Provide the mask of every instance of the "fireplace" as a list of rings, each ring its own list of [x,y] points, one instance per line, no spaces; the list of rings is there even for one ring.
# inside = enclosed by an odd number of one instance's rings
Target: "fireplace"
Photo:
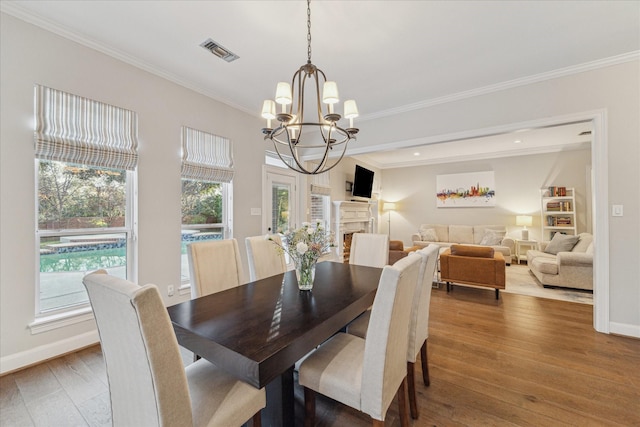
[[[334,210],[332,230],[336,238],[337,258],[348,263],[352,234],[359,232],[370,233],[377,232],[377,202],[363,202],[337,201],[333,203],[334,205]]]
[[[360,232],[363,232],[363,230],[358,230],[360,231],[351,232],[347,232],[343,234],[343,260],[344,264],[349,262],[350,255],[351,241],[352,243],[353,234]]]

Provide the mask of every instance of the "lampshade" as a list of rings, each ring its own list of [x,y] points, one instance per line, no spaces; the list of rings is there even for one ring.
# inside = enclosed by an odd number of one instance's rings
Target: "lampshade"
[[[274,101],[270,100],[265,100],[263,104],[262,113],[262,117],[266,119],[275,119],[276,117],[276,110]]]
[[[277,85],[275,100],[278,104],[287,105],[292,103],[292,96],[291,87],[289,83],[283,82],[279,82]]]
[[[339,97],[338,90],[336,82],[332,81],[326,81],[323,86],[323,102],[327,104],[334,104],[339,102]]]
[[[516,216],[516,225],[519,226],[524,226],[524,227],[533,225],[532,224],[532,216],[526,215],[520,215]]]
[[[358,117],[359,114],[355,100],[348,100],[344,102],[344,117],[348,119],[354,118]]]
[[[396,210],[396,203],[390,202],[385,202],[383,205],[383,210],[387,211],[388,210]]]

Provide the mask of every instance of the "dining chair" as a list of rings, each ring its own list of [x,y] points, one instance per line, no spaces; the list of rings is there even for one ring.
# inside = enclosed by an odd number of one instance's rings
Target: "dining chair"
[[[112,426],[239,426],[251,419],[256,427],[261,425],[261,409],[265,407],[266,398],[264,389],[258,389],[239,380],[207,361],[202,359],[184,368],[178,344],[169,316],[156,286],[151,284],[140,286],[129,281],[109,275],[103,269],[84,276],[83,282],[87,290],[97,325],[104,359],[106,366],[110,395]]]
[[[287,269],[284,253],[282,250],[278,250],[278,245],[283,245],[279,234],[274,234],[269,236],[271,240],[266,239],[265,236],[252,236],[245,239],[250,275],[250,282],[279,274],[285,273]]]
[[[191,294],[194,298],[218,292],[244,284],[244,277],[242,264],[236,239],[227,239],[223,240],[215,240],[190,243],[187,248],[191,281]]]
[[[409,402],[412,418],[417,419],[419,415],[415,384],[415,364],[417,360],[417,355],[420,354],[421,358],[422,375],[425,386],[429,386],[430,382],[428,366],[427,348],[429,312],[432,286],[439,252],[439,245],[430,245],[418,251],[409,254],[409,256],[421,256],[421,265],[417,281],[416,294],[413,301],[409,331],[409,339],[407,355],[407,375]],[[360,337],[365,338],[368,331],[368,325],[370,321],[370,311],[367,311],[348,325],[346,332]]]
[[[389,406],[396,394],[398,398],[401,426],[408,426],[409,420],[406,398],[406,351],[408,343],[408,331],[412,302],[415,292],[421,259],[415,256],[403,258],[394,265],[384,267],[374,301],[366,340],[347,333],[338,333],[323,344],[303,361],[299,369],[299,383],[304,387],[305,407],[305,426],[313,426],[315,422],[315,392],[320,393],[369,415],[374,426],[382,426]]]
[[[388,264],[389,248],[389,237],[385,234],[363,233],[353,233],[352,238],[349,256],[349,264],[377,267],[381,268]]]

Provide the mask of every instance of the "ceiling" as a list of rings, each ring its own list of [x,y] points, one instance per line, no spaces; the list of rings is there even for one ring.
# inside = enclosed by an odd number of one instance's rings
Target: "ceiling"
[[[637,58],[640,51],[640,1],[338,1],[314,0],[311,5],[312,61],[339,85],[342,99],[356,98],[361,115],[356,126],[364,128],[367,121],[404,111],[515,85]],[[258,117],[263,100],[273,98],[277,81],[290,81],[293,74],[307,60],[306,19],[306,2],[298,1],[4,1],[0,2],[1,10],[156,74]],[[444,162],[452,152],[461,153],[460,144],[488,155],[523,150],[539,153],[547,145],[555,150],[564,149],[557,144],[588,144],[590,138],[576,135],[589,128],[589,124],[575,125],[562,136],[553,127],[536,131],[544,133],[543,140],[531,133],[487,138],[437,144],[425,148],[362,154],[357,157],[380,167],[396,167],[402,164],[418,164],[437,158]],[[229,64],[199,46],[209,37],[240,57]]]

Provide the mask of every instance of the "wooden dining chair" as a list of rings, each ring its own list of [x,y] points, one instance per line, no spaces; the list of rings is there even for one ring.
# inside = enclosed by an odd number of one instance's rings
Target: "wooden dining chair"
[[[257,236],[247,237],[245,240],[250,274],[250,282],[279,274],[285,273],[287,269],[284,253],[282,250],[278,250],[278,245],[282,245],[281,237],[277,234],[269,236],[271,240],[266,239],[265,236]]]
[[[239,380],[207,361],[202,359],[184,368],[178,344],[169,316],[155,285],[139,286],[133,283],[107,274],[103,269],[84,277],[83,282],[87,290],[99,332],[102,351],[106,366],[110,394],[112,426],[239,426],[251,419],[256,427],[261,425],[261,409],[265,407],[266,398],[264,389],[258,389]]]
[[[415,364],[417,360],[417,355],[420,354],[423,380],[426,387],[430,385],[428,365],[427,347],[430,302],[432,286],[440,247],[436,245],[430,245],[420,250],[412,253],[408,256],[420,256],[422,260],[417,282],[416,292],[411,311],[411,319],[409,329],[409,339],[407,355],[407,376],[409,399],[411,414],[414,419],[419,418],[415,384]],[[367,311],[348,325],[346,332],[366,339],[371,311]]]
[[[389,248],[389,237],[385,234],[363,233],[353,233],[349,256],[349,264],[377,267],[381,268],[388,264]]]
[[[299,383],[304,387],[305,405],[305,426],[315,426],[315,392],[320,393],[369,415],[374,426],[383,426],[388,407],[397,393],[402,427],[409,425],[409,418],[406,397],[406,351],[408,343],[408,331],[412,302],[415,292],[421,259],[415,256],[401,259],[393,266],[385,266],[381,275],[371,314],[367,339],[344,333],[338,333],[323,344],[303,361],[299,369]]]
[[[242,264],[236,239],[227,239],[223,240],[215,240],[190,243],[187,247],[191,280],[191,296],[195,298],[214,293],[244,284],[244,277]]]

